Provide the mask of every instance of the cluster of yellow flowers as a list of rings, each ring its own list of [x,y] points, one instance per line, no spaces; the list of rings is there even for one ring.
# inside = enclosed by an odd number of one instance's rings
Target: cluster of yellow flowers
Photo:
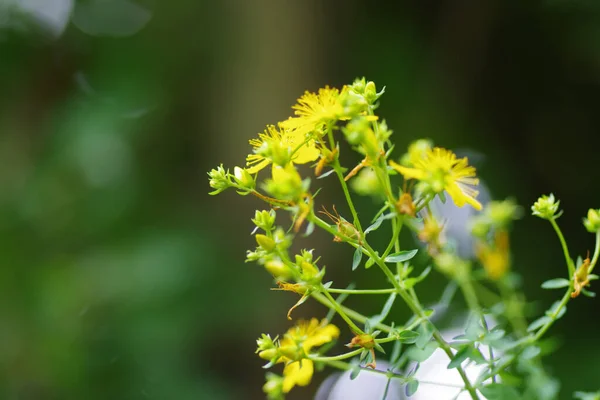
[[[459,285],[472,311],[484,317],[473,288],[472,260],[460,255],[445,233],[445,220],[433,211],[432,200],[450,197],[456,207],[472,207],[475,215],[469,223],[474,255],[488,278],[503,288],[501,292],[508,293],[514,289],[504,279],[510,269],[509,230],[511,222],[520,216],[522,210],[511,200],[483,204],[477,199],[479,182],[475,169],[467,160],[424,139],[413,142],[402,157],[392,159],[391,129],[374,112],[384,91],[377,91],[375,84],[362,78],[340,90],[328,87],[302,95],[293,107],[294,116],[267,128],[249,141],[253,152],[246,157],[246,168],[235,167],[233,174],[221,166],[208,172],[214,195],[232,187],[241,195],[254,195],[267,203],[272,210],[256,211],[254,219],[257,248],[247,253],[247,260],[261,264],[272,276],[279,289],[296,293],[301,299],[288,311],[288,320],[295,308],[311,297],[341,316],[353,335],[347,346],[358,349],[333,357],[323,356],[325,344],[334,342],[342,332],[327,319],[300,321],[280,338],[264,334],[257,341],[257,354],[268,362],[267,367],[284,364],[282,375],[268,373],[264,390],[270,400],[281,399],[295,386],[307,386],[310,382],[317,363],[344,369],[376,368],[375,350],[384,351],[380,344],[404,340],[412,343],[420,334],[411,330],[419,326],[424,334],[423,346],[431,340],[452,359],[455,355],[443,338],[433,330],[413,287],[425,278],[429,269],[417,277],[409,276],[414,268],[410,262],[418,250],[400,251],[400,229],[407,226],[425,246],[434,266]],[[385,274],[392,288],[369,290],[331,288],[332,282],[322,283],[326,268],[318,266],[312,250],[304,250],[293,256],[289,253],[294,236],[304,225],[308,236],[316,226],[331,234],[336,242],[343,242],[355,248],[352,270],[359,266],[366,254],[365,269],[375,265]],[[342,188],[351,218],[342,217],[334,205],[317,210],[310,177],[302,177],[297,166],[312,163],[315,176],[322,178],[334,173]],[[586,289],[596,276],[591,273],[600,255],[599,244],[592,259],[581,260],[576,264],[569,258],[564,238],[560,237],[564,247],[571,278],[545,285],[554,288],[568,286],[569,290],[560,306],[580,293],[591,295]],[[369,318],[340,304],[331,294],[391,294],[390,299],[378,317]],[[364,229],[348,188],[361,195],[371,195],[384,204],[368,228]],[[416,315],[406,326],[382,324],[397,296],[402,299]],[[550,221],[557,231],[558,203],[552,195],[541,197],[532,209],[533,214]],[[518,296],[510,294],[504,316],[518,331],[527,332]],[[392,239],[384,250],[375,251],[367,236],[384,222],[389,220],[392,230]],[[363,159],[351,169],[341,166],[338,132]],[[527,344],[533,344],[559,316],[558,308],[532,326],[540,331]],[[596,232],[600,244],[600,211],[591,209],[584,223],[589,232]],[[275,225],[276,210],[286,210],[293,216],[289,230]],[[477,399],[477,389],[470,382],[458,362],[453,360],[471,397]],[[397,376],[388,371],[387,376],[402,378],[411,392],[416,389],[413,377]],[[480,354],[473,342],[458,353],[462,356]],[[271,173],[257,185],[258,175],[269,166]],[[341,361],[359,355],[362,366]],[[498,373],[491,358],[489,377]],[[403,177],[401,184],[392,184],[394,174]],[[488,331],[483,318],[482,335],[495,333]],[[396,264],[396,274],[388,267],[387,263]],[[332,223],[322,220],[318,214],[326,215]],[[377,337],[383,330],[388,337]]]

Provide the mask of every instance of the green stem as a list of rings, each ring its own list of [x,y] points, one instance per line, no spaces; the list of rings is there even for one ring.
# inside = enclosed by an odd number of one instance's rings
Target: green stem
[[[463,293],[465,299],[469,308],[478,315],[480,319],[485,332],[485,333],[489,333],[489,328],[483,312],[481,308],[480,304],[469,276],[467,276],[462,279],[460,279],[459,284]],[[489,357],[488,364],[491,370],[494,368],[494,354],[493,349],[490,344],[488,347],[488,353]],[[492,378],[492,382],[496,384],[496,377],[495,374]]]
[[[555,219],[551,219],[549,220],[555,231],[558,237],[561,244],[566,262],[568,267],[569,275],[569,279],[572,279],[575,272],[575,269],[572,258],[570,256],[566,241],[561,230],[557,224]]]
[[[355,334],[365,334],[352,320],[346,313],[344,309],[337,302],[326,289],[321,286],[321,290],[324,295],[328,299],[335,310],[340,316],[349,326]]]
[[[599,230],[596,234],[596,238],[594,254],[592,260],[588,269],[588,274],[591,274],[597,262],[600,255],[600,232]]]
[[[368,319],[368,317],[342,305],[338,303],[339,307],[344,311],[347,316],[360,323],[365,323]],[[331,309],[335,309],[333,305],[328,298],[320,293],[314,292],[310,296],[322,304]],[[391,333],[394,329],[387,325],[380,323],[373,326],[376,328],[387,333]]]
[[[553,314],[549,316],[551,319],[539,329],[535,335],[531,340],[531,342],[538,341],[544,334],[554,323],[556,319],[563,307],[565,307],[568,302],[571,298],[571,293],[574,291],[571,285],[563,297],[559,305],[556,309]]]
[[[421,320],[429,320],[418,301],[412,298],[410,294],[401,286],[389,268],[381,258],[377,256],[371,247],[366,243],[364,243],[364,247],[369,251],[370,255],[395,287],[399,294],[414,314]],[[432,324],[434,329],[433,336],[439,346],[447,355],[451,360],[454,356],[450,346],[443,338],[437,328]],[[464,369],[459,365],[457,369],[465,385],[466,390],[468,391],[473,400],[478,400],[479,396],[466,375]]]
[[[333,163],[333,168],[340,182],[345,197],[353,218],[353,223],[357,229],[363,237],[363,232],[357,212],[352,200],[349,190],[343,175],[339,161],[339,154],[335,159]],[[333,135],[331,127],[328,127],[327,132],[332,150],[334,149],[334,142]]]
[[[327,291],[331,293],[350,294],[387,294],[396,293],[396,289],[392,288],[388,289],[366,289],[362,290],[356,289],[342,289],[328,288]]]
[[[322,362],[328,365],[345,371],[353,369],[355,367],[351,364],[340,360],[330,360],[325,357],[321,357],[309,355],[308,358],[316,362]],[[366,371],[385,376],[389,378],[401,380],[404,383],[408,382],[413,379],[404,376],[387,371],[383,371],[375,369],[367,368],[360,368]],[[462,386],[453,384],[423,380],[418,379],[420,384],[428,384],[432,385],[450,387],[460,389],[464,389]]]

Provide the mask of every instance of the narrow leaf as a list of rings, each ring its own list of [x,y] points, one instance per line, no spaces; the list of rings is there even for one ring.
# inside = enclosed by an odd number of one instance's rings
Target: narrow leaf
[[[336,171],[333,169],[332,169],[328,171],[324,173],[323,173],[316,178],[318,179],[322,179],[330,175]]]
[[[405,393],[407,397],[409,397],[413,395],[417,392],[419,384],[419,381],[415,379],[414,379],[410,381],[406,384],[406,386]]]
[[[433,335],[434,329],[432,324],[426,321],[419,326],[418,330],[419,336],[415,342],[415,344],[418,348],[423,349],[430,341]]]
[[[548,316],[545,315],[541,317],[534,321],[528,326],[527,331],[530,332],[534,331],[540,328],[544,325],[552,320],[553,319]]]
[[[455,355],[450,362],[447,367],[448,369],[452,369],[457,367],[461,365],[463,361],[465,361],[469,356],[471,352],[472,347],[468,345],[466,345],[461,348]]]
[[[568,287],[570,283],[569,280],[562,278],[555,278],[557,279],[553,279],[543,282],[541,286],[544,289],[556,289],[561,288]]]
[[[364,231],[365,235],[369,233],[370,232],[377,230],[381,225],[384,219],[384,215],[383,214],[377,218],[374,223],[370,226]]]
[[[386,257],[385,262],[394,263],[404,262],[409,260],[411,259],[417,254],[418,250],[414,249],[415,250],[405,251],[401,251],[397,253],[392,254]]]
[[[399,333],[398,338],[398,342],[411,344],[416,342],[420,335],[416,332],[408,330],[404,330]]]
[[[357,247],[354,253],[352,267],[352,271],[356,270],[358,266],[359,266],[362,259],[362,255],[363,255],[361,246]]]

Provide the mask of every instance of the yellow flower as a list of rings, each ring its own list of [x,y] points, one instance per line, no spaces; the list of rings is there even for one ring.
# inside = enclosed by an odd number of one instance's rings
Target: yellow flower
[[[249,141],[253,148],[254,154],[247,155],[247,171],[252,174],[256,173],[272,163],[283,165],[287,165],[288,161],[292,163],[303,164],[314,161],[318,158],[320,152],[317,148],[314,140],[306,140],[305,135],[298,130],[282,128],[281,124],[278,128],[270,124],[263,133],[259,133],[258,137]]]
[[[484,243],[478,243],[476,250],[476,254],[491,280],[497,280],[503,277],[508,271],[510,264],[509,241],[509,237],[507,231],[498,231],[494,236],[494,243],[491,245]]]
[[[288,393],[295,385],[302,386],[307,386],[310,382],[315,369],[312,360],[304,358],[313,348],[330,342],[338,337],[340,333],[339,329],[335,325],[327,324],[325,319],[319,322],[315,317],[309,321],[301,321],[295,326],[289,329],[280,343],[280,348],[296,348],[303,351],[298,354],[298,359],[292,360],[286,357],[282,357],[278,362],[289,362],[285,367],[283,373],[284,378],[283,385],[283,392]]]
[[[287,120],[281,123],[285,129],[297,130],[303,134],[309,133],[322,127],[323,124],[334,121],[343,117],[344,109],[340,101],[340,91],[335,88],[331,88],[327,87],[319,89],[318,93],[313,93],[306,91],[304,95],[297,100],[297,104],[292,107],[295,111],[296,117],[291,117]],[[345,87],[342,92],[347,89]]]
[[[452,198],[455,204],[459,207],[469,204],[479,211],[483,207],[475,198],[479,192],[472,187],[478,185],[479,181],[476,177],[474,167],[468,165],[467,157],[458,159],[454,153],[446,149],[435,147],[436,148],[426,150],[421,158],[416,160],[411,160],[414,164],[413,168],[405,167],[390,160],[390,165],[407,179],[417,179],[427,184],[433,193],[440,193],[445,190]]]

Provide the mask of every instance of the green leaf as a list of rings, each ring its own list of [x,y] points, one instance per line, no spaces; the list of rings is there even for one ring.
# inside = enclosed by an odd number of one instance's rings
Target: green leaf
[[[557,301],[553,303],[553,304],[546,312],[545,314],[551,318],[555,320],[557,320],[561,318],[566,312],[567,307],[563,306],[557,313],[558,308],[559,309],[561,302]]]
[[[399,333],[398,337],[398,341],[402,343],[409,343],[407,344],[415,343],[419,337],[419,333],[412,331],[408,330],[404,330]]]
[[[481,394],[489,400],[519,400],[521,397],[517,391],[512,387],[497,383],[492,383],[481,388]]]
[[[581,291],[581,293],[588,297],[593,298],[596,296],[596,293],[582,288]]]
[[[573,395],[575,399],[582,400],[600,400],[600,391],[595,393],[589,392],[584,392],[578,391],[573,394]]]
[[[433,353],[438,347],[437,341],[430,341],[423,349],[413,346],[408,350],[407,355],[409,359],[419,362],[423,362],[427,360]]]
[[[385,262],[394,263],[404,262],[409,260],[413,258],[417,253],[419,249],[413,249],[415,250],[405,251],[400,251],[400,252],[389,255],[386,257]]]
[[[409,397],[413,395],[417,392],[419,384],[419,381],[415,379],[413,379],[406,384],[405,393],[407,397]]]
[[[375,261],[373,258],[369,258],[366,262],[365,265],[365,269],[369,269],[370,267],[374,265]]]
[[[315,227],[315,224],[311,222],[307,225],[307,226],[306,230],[304,234],[304,237],[310,236],[313,232]]]
[[[323,173],[316,178],[318,179],[322,179],[330,175],[336,171],[333,169],[332,169],[328,171],[324,173]]]
[[[534,358],[537,356],[541,353],[541,349],[539,347],[535,346],[527,346],[521,354],[521,359],[525,360],[529,360]]]
[[[501,329],[494,329],[489,332],[489,333],[485,334],[484,339],[483,337],[482,343],[488,345],[492,344],[497,341],[501,339],[505,336],[505,331]]]
[[[359,364],[355,364],[357,365],[354,365],[351,372],[350,379],[353,380],[358,377],[358,376],[361,371],[360,365]]]
[[[415,342],[415,344],[418,348],[423,349],[430,341],[433,335],[434,329],[433,325],[428,321],[424,321],[426,322],[421,323],[418,329],[419,336]]]
[[[568,287],[570,283],[568,279],[562,278],[555,278],[557,279],[552,279],[544,282],[541,286],[544,289],[557,289],[561,288]]]
[[[369,233],[370,232],[377,230],[381,225],[384,220],[385,219],[383,214],[379,216],[372,225],[367,228],[364,232],[365,235]]]
[[[362,259],[362,255],[363,255],[361,246],[357,247],[354,253],[352,267],[352,271],[356,270],[358,266],[359,266]]]
[[[390,357],[390,364],[395,364],[399,359],[401,355],[402,346],[402,342],[400,341],[395,341],[392,350]]]
[[[396,293],[392,293],[389,297],[384,306],[380,314],[374,316],[368,319],[370,320],[371,326],[374,326],[383,321],[388,315],[395,300],[397,295]]]
[[[553,319],[546,315],[543,316],[534,321],[528,326],[527,331],[530,332],[534,331],[540,328],[544,325],[552,320]]]
[[[405,289],[409,289],[413,287],[416,284],[420,282],[426,278],[432,269],[429,265],[418,277],[405,279],[402,283],[403,284]]]
[[[465,345],[456,353],[450,362],[447,367],[448,369],[452,369],[457,367],[461,365],[463,361],[470,357],[469,356],[471,352],[472,347],[469,345]]]

